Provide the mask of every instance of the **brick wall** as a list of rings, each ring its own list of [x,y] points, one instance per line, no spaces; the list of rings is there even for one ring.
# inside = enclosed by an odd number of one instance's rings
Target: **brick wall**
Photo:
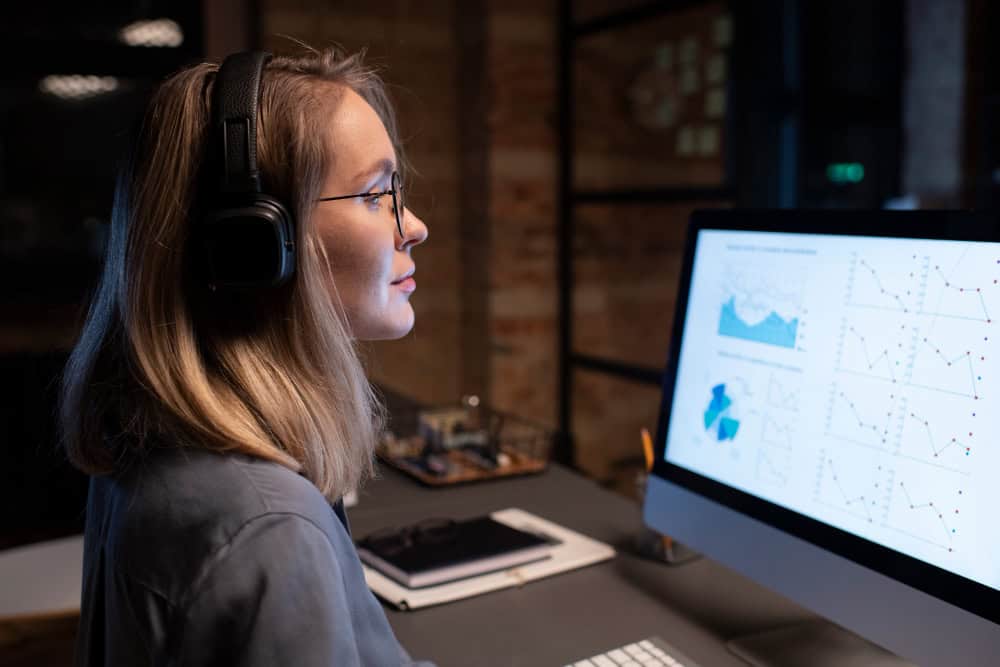
[[[557,417],[558,372],[557,269],[556,221],[557,217],[557,154],[556,3],[552,0],[489,3],[488,22],[487,75],[490,91],[488,171],[490,186],[489,221],[493,238],[489,270],[491,399],[497,407],[554,425]]]

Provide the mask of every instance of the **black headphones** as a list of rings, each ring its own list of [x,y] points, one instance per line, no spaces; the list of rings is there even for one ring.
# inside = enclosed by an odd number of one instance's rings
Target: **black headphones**
[[[279,200],[262,192],[256,160],[257,146],[257,117],[263,68],[271,57],[270,53],[253,51],[233,54],[224,60],[215,77],[207,158],[207,177],[203,182],[205,211],[195,230],[195,250],[205,283],[212,289],[252,290],[280,286],[294,274],[296,261],[293,217]]]

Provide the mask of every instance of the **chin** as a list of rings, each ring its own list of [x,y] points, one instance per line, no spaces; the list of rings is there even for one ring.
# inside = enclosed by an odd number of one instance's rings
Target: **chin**
[[[411,307],[407,307],[407,313],[400,313],[398,317],[381,319],[369,322],[367,326],[363,327],[356,337],[361,340],[395,340],[405,337],[412,329],[414,325],[414,314]]]

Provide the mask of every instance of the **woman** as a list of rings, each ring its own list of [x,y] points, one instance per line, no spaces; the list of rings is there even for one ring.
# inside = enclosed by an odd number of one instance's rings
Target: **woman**
[[[66,448],[75,465],[92,476],[87,512],[83,596],[77,662],[82,665],[388,665],[410,663],[363,578],[339,500],[371,474],[373,447],[383,419],[357,355],[354,341],[403,337],[412,327],[413,247],[427,239],[426,225],[402,204],[400,152],[393,115],[382,84],[360,59],[328,50],[295,57],[235,56],[257,63],[251,113],[258,127],[220,137],[232,128],[211,113],[228,102],[228,93],[213,90],[222,76],[215,64],[198,64],[169,78],[152,97],[130,160],[120,172],[104,273],[81,337],[65,369],[61,421]],[[205,238],[232,261],[256,261],[239,226],[211,226],[232,166],[227,152],[246,135],[260,173],[241,172],[287,209],[295,258],[275,285],[233,291],[218,281]]]

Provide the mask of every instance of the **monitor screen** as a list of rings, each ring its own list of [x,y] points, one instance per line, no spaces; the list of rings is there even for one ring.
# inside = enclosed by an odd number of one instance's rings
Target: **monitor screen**
[[[1000,420],[992,407],[1000,403],[1000,328],[1000,217],[990,213],[931,211],[773,211],[719,210],[695,212],[689,225],[663,390],[654,466],[642,508],[646,523],[853,631],[920,664],[950,664],[959,656],[995,656],[1000,649],[1000,534],[994,519],[1000,500]]]
[[[1000,589],[1000,532],[996,528],[995,508],[1000,507],[1000,419],[990,406],[1000,401],[1000,331],[992,318],[1000,317],[1000,243],[926,239],[702,229],[698,231],[665,451],[665,461],[993,589]]]

